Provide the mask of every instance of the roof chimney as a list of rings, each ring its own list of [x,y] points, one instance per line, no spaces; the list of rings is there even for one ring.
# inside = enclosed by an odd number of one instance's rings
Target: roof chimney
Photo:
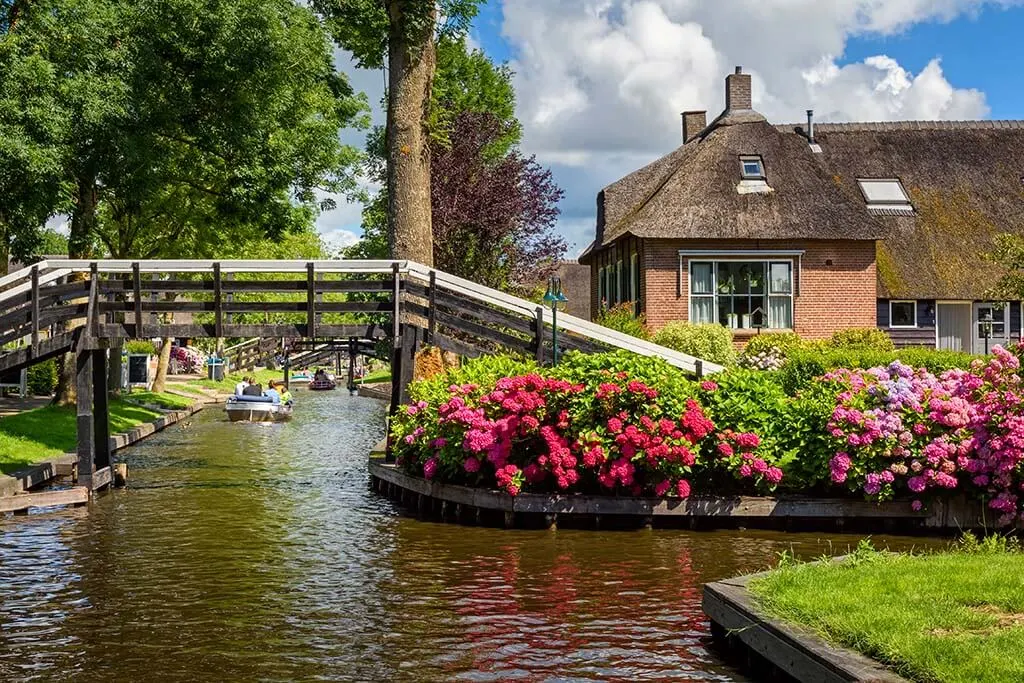
[[[810,145],[811,144],[815,144],[814,131],[814,111],[815,110],[811,109],[806,110],[807,118],[807,125],[806,134]]]
[[[727,75],[726,82],[726,110],[752,110],[751,77],[749,74],[743,74],[741,66],[736,66],[734,74]]]
[[[695,138],[707,126],[706,117],[706,111],[686,111],[682,113],[682,131],[684,144]]]

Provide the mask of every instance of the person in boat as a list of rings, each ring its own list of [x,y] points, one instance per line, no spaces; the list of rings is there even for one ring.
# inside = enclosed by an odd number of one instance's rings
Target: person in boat
[[[280,394],[277,390],[277,382],[272,380],[269,384],[268,389],[263,392],[263,396],[271,398],[273,403],[277,404],[281,403],[281,398]]]
[[[262,386],[255,382],[255,378],[250,377],[247,385],[243,391],[243,395],[248,396],[262,396],[263,394]]]
[[[314,381],[321,382],[327,380],[326,373],[322,367],[316,370],[314,377]]]
[[[290,391],[286,386],[282,385],[278,385],[278,392],[280,395],[280,402],[283,404],[290,405],[294,403],[293,397]]]
[[[250,377],[243,377],[240,382],[237,383],[235,389],[235,396],[242,396],[245,390],[250,384]]]

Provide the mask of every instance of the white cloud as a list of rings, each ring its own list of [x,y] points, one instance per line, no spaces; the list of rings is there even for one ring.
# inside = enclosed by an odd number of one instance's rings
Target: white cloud
[[[775,122],[801,121],[807,108],[815,108],[818,120],[870,120],[980,118],[989,113],[983,92],[954,87],[945,77],[937,57],[916,75],[884,54],[846,65],[840,59],[850,36],[897,33],[923,21],[948,21],[986,6],[1007,6],[1023,0],[667,0],[503,0],[503,35],[514,48],[518,113],[524,128],[524,149],[552,168],[566,191],[561,228],[569,241],[582,248],[593,236],[594,196],[602,186],[676,147],[681,142],[679,111],[705,108],[712,119],[724,106],[724,78],[737,63],[754,76],[754,106]]]

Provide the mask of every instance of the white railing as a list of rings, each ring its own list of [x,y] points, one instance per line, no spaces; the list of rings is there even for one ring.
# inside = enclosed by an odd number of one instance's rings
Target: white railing
[[[308,264],[312,263],[316,273],[372,274],[388,274],[398,272],[428,283],[433,271],[437,285],[461,292],[477,300],[507,311],[533,319],[539,306],[546,324],[553,323],[550,309],[527,300],[414,262],[401,260],[164,260],[47,260],[0,278],[0,302],[31,289],[31,268],[38,268],[40,286],[52,283],[75,272],[89,272],[94,262],[101,273],[131,273],[136,262],[141,273],[151,274],[212,272],[214,264],[220,264],[220,273],[307,273]],[[691,372],[710,374],[724,370],[723,366],[643,340],[567,314],[558,315],[559,328],[617,348],[625,349],[644,356],[661,358],[673,365]]]

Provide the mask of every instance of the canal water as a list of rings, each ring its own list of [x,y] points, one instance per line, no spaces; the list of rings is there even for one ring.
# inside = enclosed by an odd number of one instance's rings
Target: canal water
[[[384,405],[340,392],[299,392],[294,422],[282,425],[230,424],[217,406],[195,416],[187,428],[176,426],[120,454],[129,464],[130,488],[102,496],[91,508],[0,520],[0,681],[260,681],[745,680],[708,650],[708,628],[699,609],[702,583],[765,568],[785,549],[805,557],[846,551],[858,537],[742,531],[511,531],[416,521],[368,489],[366,470],[367,451],[383,436]],[[920,539],[875,539],[899,548],[922,544]]]

